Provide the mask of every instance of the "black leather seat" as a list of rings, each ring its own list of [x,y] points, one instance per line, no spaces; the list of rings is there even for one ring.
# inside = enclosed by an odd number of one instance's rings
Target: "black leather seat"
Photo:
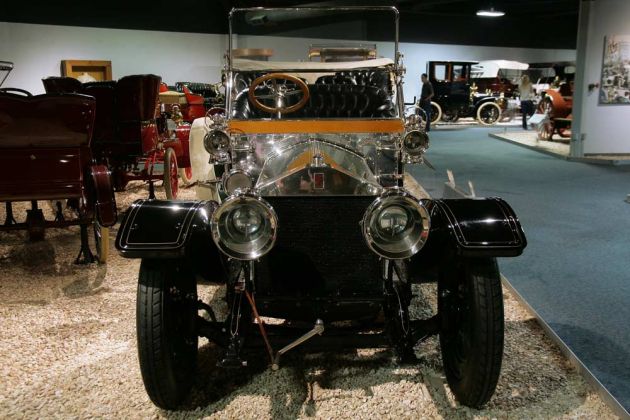
[[[349,84],[361,86],[370,86],[385,90],[387,92],[391,92],[391,85],[388,72],[381,70],[352,70],[350,71],[343,71],[335,73],[335,75],[330,75],[322,76],[317,79],[316,84]]]
[[[385,90],[372,86],[363,86],[351,84],[328,84],[321,83],[313,85],[309,85],[310,97],[306,105],[301,109],[292,113],[283,114],[282,119],[309,118],[386,118],[395,116],[395,107],[388,94]],[[275,115],[261,111],[250,104],[247,95],[249,91],[245,89],[238,94],[235,100],[232,117],[240,119],[261,118],[273,118]],[[287,106],[297,103],[301,97],[300,95],[290,95],[288,99]],[[273,99],[261,99],[265,105],[273,106]],[[262,86],[258,94],[263,95],[270,91]]]

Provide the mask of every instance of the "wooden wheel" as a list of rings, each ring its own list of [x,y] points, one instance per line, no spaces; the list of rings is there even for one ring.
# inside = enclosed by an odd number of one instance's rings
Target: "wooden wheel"
[[[193,175],[192,170],[192,166],[191,166],[183,168],[179,168],[179,176],[182,180],[185,186],[186,185],[187,186],[191,184]]]
[[[101,226],[97,220],[93,220],[93,224],[94,238],[95,240],[96,256],[98,263],[103,264],[107,263],[108,258],[109,254],[109,228]]]
[[[551,120],[547,118],[540,123],[538,127],[538,139],[540,140],[551,141],[555,130],[554,124]]]
[[[175,150],[171,148],[167,148],[164,157],[164,166],[163,183],[167,199],[172,200],[177,199],[178,187],[178,179],[179,177],[177,160]]]

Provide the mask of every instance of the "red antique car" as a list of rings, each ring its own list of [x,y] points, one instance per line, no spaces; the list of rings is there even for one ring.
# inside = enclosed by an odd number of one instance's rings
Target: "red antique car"
[[[95,97],[97,105],[92,149],[96,160],[107,164],[112,169],[115,191],[122,191],[130,180],[143,180],[149,182],[150,197],[154,197],[153,181],[163,180],[167,199],[177,198],[179,176],[186,184],[191,179],[192,171],[188,150],[188,140],[191,126],[183,121],[175,123],[166,112],[160,112],[161,107],[158,101],[161,80],[160,76],[147,74],[126,76],[116,81],[101,81],[82,84],[73,78],[63,77],[50,77],[42,80],[47,92],[78,92]]]
[[[97,259],[101,262],[106,262],[108,251],[108,233],[106,227],[112,226],[117,220],[115,200],[111,183],[111,175],[106,166],[95,164],[90,147],[94,125],[96,103],[94,98],[79,94],[47,94],[34,96],[20,89],[6,88],[0,90],[0,200],[6,203],[6,218],[0,230],[26,229],[31,240],[43,239],[46,228],[79,225],[81,229],[81,249],[75,263],[86,263],[95,261],[88,243],[88,226],[93,225],[97,250]],[[24,222],[17,222],[14,216],[12,202],[31,201],[31,207]],[[46,220],[37,200],[52,200],[56,202],[57,212],[54,220]],[[61,201],[67,201],[68,207],[74,211],[75,217],[70,221],[62,210]]]
[[[570,138],[571,134],[573,91],[573,82],[565,82],[560,85],[558,89],[549,88],[543,92],[541,100],[538,107],[538,112],[543,114],[545,117],[538,127],[538,137],[542,140],[552,140],[554,134],[558,134],[561,138]]]

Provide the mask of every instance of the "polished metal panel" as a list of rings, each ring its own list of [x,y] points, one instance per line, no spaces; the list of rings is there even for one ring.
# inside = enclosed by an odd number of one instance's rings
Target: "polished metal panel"
[[[382,190],[375,176],[363,156],[348,148],[333,143],[312,139],[290,145],[269,153],[256,184],[256,189],[263,195],[289,195],[312,194],[345,195],[376,195]]]

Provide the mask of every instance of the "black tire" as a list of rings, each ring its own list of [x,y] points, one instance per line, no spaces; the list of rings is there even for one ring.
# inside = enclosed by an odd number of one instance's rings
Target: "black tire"
[[[483,125],[492,125],[499,121],[501,117],[502,112],[501,108],[497,103],[493,102],[485,102],[479,106],[476,113],[477,121]]]
[[[442,121],[450,123],[454,123],[458,121],[460,116],[459,117],[459,113],[457,109],[453,109],[455,110],[444,110],[441,117]]]
[[[438,289],[438,307],[442,322],[440,334],[440,344],[445,373],[449,386],[459,402],[464,405],[476,408],[483,406],[491,397],[495,390],[501,369],[504,341],[504,319],[502,291],[498,267],[495,258],[461,260],[452,271],[440,279]]]
[[[171,260],[163,261],[143,259],[141,263],[137,296],[137,336],[140,367],[145,388],[150,398],[156,406],[165,409],[176,409],[188,395],[193,383],[194,375],[196,370],[198,339],[195,328],[197,313],[197,303],[196,282],[191,272]]]

